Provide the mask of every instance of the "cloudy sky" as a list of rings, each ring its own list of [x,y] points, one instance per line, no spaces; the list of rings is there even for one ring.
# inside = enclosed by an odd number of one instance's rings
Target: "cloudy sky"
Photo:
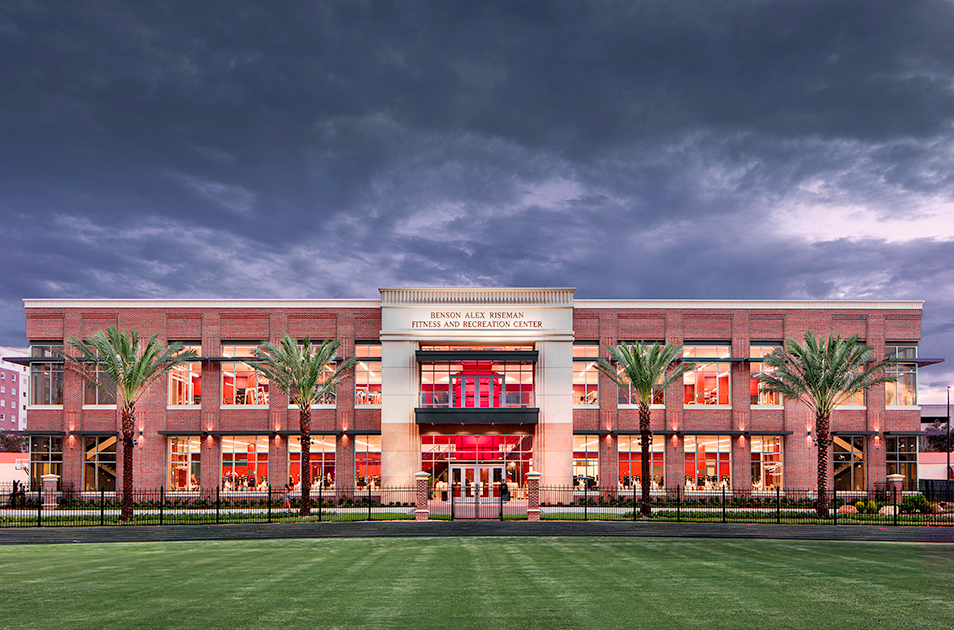
[[[174,2],[4,0],[0,5],[0,255],[0,345],[24,345],[23,297],[376,297],[378,286],[432,285],[574,286],[582,298],[687,298],[924,299],[922,356],[946,356],[950,363],[922,371],[922,402],[940,402],[954,375],[954,6],[950,0],[560,1]]]

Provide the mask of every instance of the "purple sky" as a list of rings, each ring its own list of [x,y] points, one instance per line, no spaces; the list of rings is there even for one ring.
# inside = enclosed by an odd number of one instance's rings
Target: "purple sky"
[[[5,1],[0,4],[0,207],[4,280],[0,285],[0,345],[25,345],[22,297],[376,297],[378,286],[425,285],[574,286],[582,298],[925,299],[921,356],[949,358],[949,363],[921,371],[922,402],[942,402],[954,368],[954,2],[937,0],[492,2],[229,2]]]

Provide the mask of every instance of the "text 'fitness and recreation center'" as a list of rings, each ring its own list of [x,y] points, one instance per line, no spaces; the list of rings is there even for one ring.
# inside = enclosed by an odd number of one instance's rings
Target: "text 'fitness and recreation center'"
[[[462,483],[468,492],[489,492],[501,480],[522,488],[528,471],[539,471],[542,485],[632,488],[642,482],[637,400],[596,368],[595,361],[610,346],[634,341],[680,343],[695,367],[652,405],[651,486],[766,490],[815,487],[817,463],[809,409],[761,389],[756,378],[763,368],[762,358],[789,337],[801,341],[805,333],[855,335],[874,347],[878,358],[896,357],[896,381],[847,399],[831,418],[834,441],[829,476],[837,490],[873,490],[891,474],[905,475],[905,489],[916,488],[920,416],[917,401],[917,368],[940,361],[918,358],[923,303],[915,301],[790,301],[580,300],[570,288],[386,288],[369,300],[25,300],[31,372],[29,419],[31,478],[59,474],[61,487],[84,490],[116,490],[120,418],[112,393],[88,385],[81,375],[64,368],[61,354],[66,340],[116,326],[195,349],[200,358],[176,369],[140,398],[136,423],[135,485],[174,492],[216,488],[263,488],[300,483],[301,449],[297,408],[250,367],[257,344],[283,337],[341,340],[340,359],[358,358],[353,375],[341,382],[336,395],[317,401],[312,417],[311,478],[327,487],[412,487],[417,473],[428,472],[433,483]]]

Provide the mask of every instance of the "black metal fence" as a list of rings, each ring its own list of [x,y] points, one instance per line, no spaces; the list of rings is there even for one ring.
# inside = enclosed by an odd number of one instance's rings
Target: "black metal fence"
[[[788,524],[954,526],[954,504],[930,498],[920,493],[897,492],[883,489],[867,492],[831,490],[828,494],[828,515],[819,515],[817,491],[795,489],[764,491],[723,489],[708,491],[677,488],[652,491],[650,497],[651,518],[655,521]],[[639,520],[642,497],[640,489],[541,487],[540,492],[541,520]]]
[[[679,489],[653,490],[650,499],[652,521],[677,522],[919,526],[954,526],[954,497],[950,486],[922,486],[920,494],[879,489],[871,492],[829,491],[827,516],[818,515],[817,493],[810,490],[741,491],[725,489],[709,491]],[[301,491],[226,491],[168,492],[164,488],[133,492],[134,517],[121,521],[121,492],[64,490],[48,493],[27,490],[15,493],[9,487],[0,506],[0,527],[203,524],[300,522]],[[306,519],[319,521],[411,520],[416,516],[416,488],[375,488],[366,486],[361,488],[316,488],[311,494],[311,515]],[[456,484],[428,489],[429,519],[456,520],[526,520],[529,504],[527,488]],[[543,487],[539,488],[540,514],[542,520],[640,520],[640,488]]]
[[[301,492],[276,490],[256,491],[225,491],[218,487],[210,491],[186,492],[169,492],[162,488],[156,490],[138,490],[133,493],[134,515],[124,522],[121,518],[122,492],[64,490],[54,493],[29,491],[15,495],[8,493],[0,509],[0,527],[135,525],[159,525],[300,522]],[[416,490],[412,488],[349,488],[316,488],[310,495],[311,516],[306,518],[315,521],[397,520],[414,518]]]

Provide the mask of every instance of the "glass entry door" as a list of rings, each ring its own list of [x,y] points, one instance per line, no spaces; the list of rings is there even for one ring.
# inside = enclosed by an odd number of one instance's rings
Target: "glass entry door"
[[[496,464],[481,464],[452,464],[451,469],[455,497],[476,502],[492,500],[499,497],[500,484],[504,478],[504,466]]]

